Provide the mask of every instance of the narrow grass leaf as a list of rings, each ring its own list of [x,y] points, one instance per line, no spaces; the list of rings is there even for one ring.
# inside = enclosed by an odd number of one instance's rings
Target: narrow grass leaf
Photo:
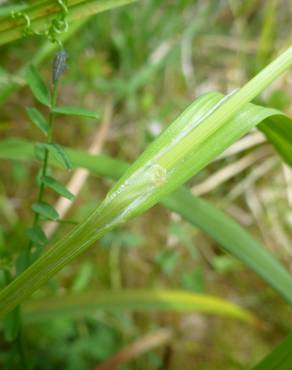
[[[229,317],[247,322],[254,323],[256,320],[251,313],[244,309],[223,299],[208,295],[191,293],[183,291],[167,290],[124,290],[120,291],[91,292],[78,294],[74,294],[60,297],[50,297],[50,299],[33,300],[24,306],[24,320],[28,323],[46,320],[61,316],[78,317],[83,317],[87,313],[91,314],[99,310],[111,310],[116,309],[121,310],[154,311],[199,312]]]
[[[132,3],[138,0],[76,0],[68,0],[66,4],[69,10],[67,18],[69,22],[73,21],[115,8]],[[56,19],[56,14],[61,13],[63,10],[57,2],[53,3],[50,1],[40,1],[35,4],[29,4],[22,9],[23,13],[30,17],[31,28],[36,32],[45,31],[50,23],[52,21]],[[25,33],[24,31],[26,26],[22,19],[18,21],[9,16],[2,20],[1,19],[0,28],[0,45],[2,45],[17,39],[24,37]]]
[[[292,331],[290,333],[280,344],[276,346],[276,348],[263,359],[259,364],[252,368],[252,370],[292,370]]]
[[[238,258],[261,277],[285,298],[288,302],[292,303],[291,296],[292,284],[292,280],[290,275],[270,253],[257,241],[238,224],[223,212],[217,209],[206,201],[193,196],[190,192],[182,188],[161,201],[165,206],[178,213],[186,220],[204,231],[222,247],[227,251]],[[68,154],[72,160],[74,167],[82,167],[87,169],[99,176],[105,176],[114,179],[118,179],[127,168],[127,164],[121,161],[110,158],[103,155],[99,156],[93,156],[79,150],[67,149]],[[5,158],[22,160],[25,159],[29,160],[33,159],[33,144],[20,140],[8,140],[0,142],[0,157]]]
[[[188,180],[228,147],[262,121],[273,115],[282,114],[275,110],[261,107],[248,103],[254,98],[267,86],[292,65],[292,46],[275,60],[233,95],[222,97],[219,93],[207,94],[196,101],[166,130],[155,140],[126,172],[111,190],[104,200],[88,218],[52,246],[33,264],[0,292],[0,315],[4,314],[16,306],[48,280],[63,267],[109,231],[144,212]]]
[[[41,215],[43,218],[52,220],[56,220],[60,217],[59,216],[57,212],[54,208],[54,207],[49,204],[45,202],[37,202],[32,205],[32,207],[33,211]]]
[[[180,188],[166,198],[162,200],[162,204],[173,211],[179,214],[186,220],[203,231],[219,244],[224,250],[237,258],[256,273],[279,293],[288,302],[292,305],[292,298],[291,294],[292,288],[292,278],[288,271],[287,272],[276,258],[277,257],[272,255],[249,233],[242,227],[222,211],[216,208],[206,201],[193,196],[190,191],[185,188]]]
[[[100,114],[94,111],[93,111],[86,109],[75,107],[63,106],[65,107],[57,107],[53,108],[53,112],[56,113],[64,115],[74,116],[78,116],[82,117],[95,119],[100,118]]]
[[[74,200],[74,195],[61,183],[52,177],[48,176],[45,176],[41,178],[41,182],[42,182],[48,187],[52,189],[57,193],[62,196],[70,200]]]
[[[47,120],[44,117],[40,111],[35,108],[26,108],[27,113],[32,122],[46,135],[48,135],[49,127]]]
[[[270,285],[288,302],[292,304],[291,294],[292,288],[292,280],[290,275],[277,260],[277,259],[266,250],[264,246],[236,222],[223,212],[216,208],[210,203],[204,200],[194,196],[185,188],[181,188],[170,195],[162,199],[162,204],[173,211],[179,214],[188,222],[202,230],[214,240],[226,251],[239,259],[247,266],[260,276]],[[80,167],[85,168],[93,174],[106,177],[117,180],[126,170],[129,166],[125,162],[108,157],[104,155],[94,156],[82,151],[74,149],[67,149],[66,151],[71,159],[74,167],[76,168]],[[33,160],[33,144],[20,139],[11,139],[0,142],[0,158],[18,160]],[[58,166],[58,161],[52,163]]]
[[[32,65],[30,65],[27,70],[26,73],[26,79],[29,86],[33,94],[38,101],[47,106],[50,106],[51,99],[50,97],[50,93],[47,87],[43,81],[36,68]]]

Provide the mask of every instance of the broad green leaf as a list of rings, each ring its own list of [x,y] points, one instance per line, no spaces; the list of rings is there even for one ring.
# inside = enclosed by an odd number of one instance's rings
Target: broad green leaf
[[[263,359],[259,364],[252,368],[252,370],[292,370],[292,331],[290,333],[280,344],[276,346],[276,348]]]
[[[36,68],[32,65],[30,66],[29,66],[27,70],[26,75],[27,82],[33,94],[38,101],[47,106],[50,106],[51,102],[50,93],[48,89],[39,74]]]
[[[104,200],[88,218],[57,242],[35,262],[3,290],[0,294],[0,316],[4,314],[16,306],[48,280],[68,263],[109,231],[146,211],[168,194],[173,191],[202,169],[212,160],[233,143],[262,121],[273,115],[280,115],[278,111],[254,105],[248,103],[254,98],[267,86],[292,65],[292,46],[275,60],[233,95],[223,97],[215,93],[206,95],[198,99],[166,130],[155,140],[126,172],[108,194]]]
[[[72,168],[72,164],[70,159],[66,153],[61,145],[57,144],[52,144],[40,143],[42,144],[38,144],[48,150],[54,157],[63,167],[67,169],[71,169]]]
[[[72,200],[74,199],[74,195],[68,190],[67,191],[66,187],[55,179],[49,176],[45,176],[41,178],[41,182],[42,182],[47,186],[54,190],[55,192],[64,197],[70,200]]]
[[[259,125],[260,130],[265,134],[268,140],[272,143],[279,153],[288,164],[292,167],[292,123],[291,119],[286,119],[288,118],[284,116],[278,118],[276,123],[273,117],[266,120]]]
[[[46,135],[48,135],[49,126],[48,123],[40,111],[35,108],[27,108],[26,110],[32,122]]]
[[[59,216],[55,209],[49,204],[45,202],[37,202],[32,205],[32,208],[34,212],[39,214],[46,219],[55,220],[56,220],[60,217]]]
[[[32,322],[51,319],[59,316],[82,317],[87,313],[93,313],[99,310],[104,310],[123,309],[139,311],[160,311],[199,312],[232,317],[244,321],[255,323],[256,319],[246,310],[227,301],[210,295],[196,294],[183,291],[161,290],[124,290],[117,291],[91,292],[64,296],[55,298],[35,300],[28,303],[24,308],[24,318],[26,322]]]
[[[29,238],[35,245],[39,245],[42,246],[46,244],[48,240],[45,234],[42,229],[39,225],[35,225],[33,226],[27,230],[27,234]]]
[[[96,112],[89,110],[81,108],[75,107],[63,106],[65,107],[57,107],[53,108],[53,112],[60,114],[72,116],[78,116],[95,119],[100,118],[100,114]]]

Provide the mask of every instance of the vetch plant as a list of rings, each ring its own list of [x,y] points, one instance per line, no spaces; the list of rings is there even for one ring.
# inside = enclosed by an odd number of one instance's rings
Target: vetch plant
[[[46,142],[35,144],[35,156],[41,163],[41,167],[36,180],[39,189],[36,202],[32,204],[32,209],[34,216],[32,226],[28,228],[27,233],[29,241],[16,260],[16,271],[17,276],[27,269],[29,265],[39,258],[48,242],[48,239],[42,228],[41,223],[46,220],[57,222],[65,222],[64,220],[60,220],[57,212],[54,207],[45,201],[45,191],[49,188],[59,195],[70,200],[74,200],[74,195],[60,182],[51,174],[49,167],[50,156],[53,156],[58,163],[64,168],[68,170],[72,168],[71,161],[61,145],[54,142],[53,137],[53,130],[55,121],[58,115],[81,116],[94,119],[98,118],[99,114],[90,110],[74,107],[63,107],[57,105],[60,80],[62,75],[66,69],[67,57],[66,50],[62,49],[57,52],[53,62],[51,88],[48,88],[40,76],[36,68],[32,65],[28,68],[26,76],[28,84],[34,96],[48,111],[48,115],[47,119],[36,107],[30,107],[26,109],[28,116],[33,124],[39,129],[46,138]],[[22,366],[27,367],[22,341],[22,323],[19,306],[5,317],[3,325],[4,329],[5,338],[10,341],[15,339],[19,343]],[[5,281],[8,282],[13,278],[7,269]]]
[[[36,261],[1,292],[0,314],[4,315],[26,298],[64,266],[86,249],[96,240],[109,231],[142,213],[180,186],[229,146],[252,128],[262,122],[263,130],[267,127],[272,130],[276,130],[277,136],[290,142],[291,136],[291,121],[280,112],[275,110],[255,105],[249,103],[273,81],[292,66],[292,46],[276,59],[239,90],[231,95],[224,97],[216,93],[210,93],[198,99],[169,126],[149,147],[125,173],[108,194],[102,203],[90,216],[67,235],[55,243]],[[291,303],[291,293],[292,282],[290,276],[283,274],[283,280],[285,287],[283,293],[287,301]],[[287,150],[281,153],[289,163]],[[39,95],[39,100],[44,100],[44,90]],[[60,152],[56,148],[53,151],[55,155]],[[45,148],[49,151],[50,145],[46,143]],[[280,117],[274,123],[274,117]],[[53,103],[52,111],[56,110]],[[285,139],[284,133],[289,133]],[[273,118],[272,123],[268,121]]]

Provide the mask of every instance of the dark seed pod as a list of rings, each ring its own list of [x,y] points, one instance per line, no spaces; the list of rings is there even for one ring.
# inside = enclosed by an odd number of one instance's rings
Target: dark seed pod
[[[65,70],[67,66],[67,60],[68,56],[67,52],[63,49],[64,50],[60,50],[56,55],[53,61],[52,80],[54,84],[58,81],[60,77]]]

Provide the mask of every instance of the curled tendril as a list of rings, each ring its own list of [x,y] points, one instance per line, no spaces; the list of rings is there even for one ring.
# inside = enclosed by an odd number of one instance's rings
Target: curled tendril
[[[23,31],[24,35],[27,36],[33,34],[33,32],[31,26],[31,21],[29,16],[25,13],[19,12],[14,12],[14,10],[11,14],[11,16],[13,19],[20,18],[24,19],[25,23],[25,25]]]
[[[67,4],[67,0],[56,0],[57,4],[61,7],[61,13],[56,16],[51,22],[48,28],[44,31],[39,31],[33,30],[31,22],[29,15],[23,12],[12,12],[11,15],[12,18],[22,18],[25,22],[23,33],[24,36],[35,35],[45,36],[53,43],[57,42],[61,48],[63,46],[61,41],[59,38],[60,34],[67,32],[69,27],[68,20],[67,21],[69,10]]]
[[[57,2],[61,8],[62,12],[62,13],[57,16],[57,17],[53,19],[49,28],[47,31],[47,37],[53,42],[57,42],[61,46],[63,45],[62,44],[58,37],[61,33],[63,33],[67,32],[69,26],[68,23],[67,18],[69,11],[67,5],[67,0],[57,0]]]

